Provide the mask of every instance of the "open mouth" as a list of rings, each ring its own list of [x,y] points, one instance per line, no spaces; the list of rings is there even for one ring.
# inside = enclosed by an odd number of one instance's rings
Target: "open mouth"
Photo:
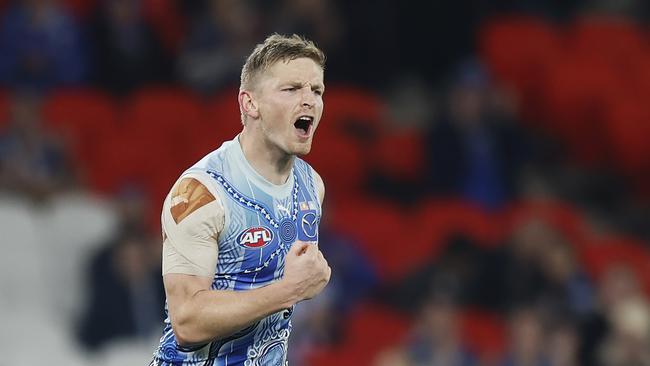
[[[300,134],[305,135],[309,135],[310,130],[313,123],[313,117],[309,116],[302,116],[298,118],[294,124],[294,126],[298,131]]]

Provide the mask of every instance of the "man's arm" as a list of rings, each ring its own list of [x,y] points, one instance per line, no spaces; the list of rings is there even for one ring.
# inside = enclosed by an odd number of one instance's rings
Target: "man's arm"
[[[214,339],[228,336],[244,328],[269,315],[290,307],[299,301],[313,297],[328,283],[331,270],[317,248],[305,242],[295,242],[287,256],[287,265],[283,279],[264,287],[246,291],[210,290],[212,278],[178,274],[166,274],[164,278],[170,316],[177,342],[183,346],[206,343]],[[289,267],[289,256],[294,266]]]
[[[285,274],[282,280],[261,288],[245,291],[217,291],[211,289],[218,251],[216,240],[223,227],[224,210],[215,194],[211,194],[207,188],[196,179],[191,180],[187,178],[180,181],[163,208],[163,224],[165,232],[163,277],[172,326],[178,343],[185,346],[201,344],[230,335],[269,315],[290,307],[299,301],[313,297],[322,290],[329,280],[330,272],[329,266],[317,248],[306,243],[296,242],[287,255],[285,265]]]

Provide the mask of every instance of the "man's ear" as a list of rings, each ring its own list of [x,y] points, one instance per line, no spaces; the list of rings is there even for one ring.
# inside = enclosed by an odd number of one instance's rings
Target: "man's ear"
[[[258,104],[254,98],[250,91],[244,90],[240,90],[238,97],[240,107],[240,111],[242,115],[252,117],[250,118],[256,119],[259,117],[259,113]]]

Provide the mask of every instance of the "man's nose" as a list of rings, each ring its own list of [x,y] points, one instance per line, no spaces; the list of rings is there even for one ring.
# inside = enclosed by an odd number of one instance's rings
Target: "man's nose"
[[[310,108],[314,106],[315,102],[315,98],[314,94],[309,86],[306,87],[302,89],[302,106],[304,107],[308,107]]]

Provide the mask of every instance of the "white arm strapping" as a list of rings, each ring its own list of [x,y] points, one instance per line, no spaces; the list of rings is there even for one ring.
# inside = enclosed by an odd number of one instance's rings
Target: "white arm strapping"
[[[162,213],[163,241],[163,249],[162,270],[163,274],[172,273],[212,277],[216,268],[218,251],[218,237],[224,228],[225,212],[218,195],[209,182],[209,177],[198,174],[186,174],[179,179],[165,201]]]

